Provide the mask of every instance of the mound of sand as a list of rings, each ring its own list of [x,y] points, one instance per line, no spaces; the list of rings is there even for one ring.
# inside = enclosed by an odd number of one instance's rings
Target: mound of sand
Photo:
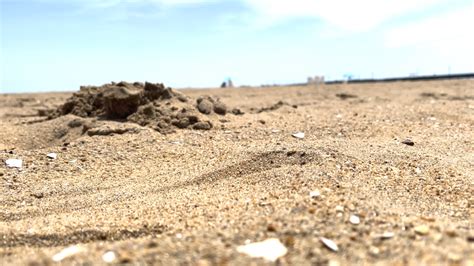
[[[212,124],[208,116],[214,113],[220,115],[225,115],[227,111],[227,106],[217,99],[207,96],[200,97],[195,101],[181,93],[159,83],[144,83],[136,82],[132,84],[125,82],[105,84],[99,87],[93,86],[81,86],[80,91],[76,93],[55,111],[50,115],[50,119],[69,114],[71,114],[82,117],[95,117],[101,119],[127,121],[150,127],[162,133],[168,133],[173,132],[176,128],[182,129],[189,128],[201,130],[208,130],[212,128]]]

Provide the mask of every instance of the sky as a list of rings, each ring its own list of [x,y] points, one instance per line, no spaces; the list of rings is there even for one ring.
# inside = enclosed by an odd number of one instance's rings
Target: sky
[[[474,35],[471,30],[474,25],[474,0],[467,0],[285,0],[46,0],[0,0],[0,92],[53,91],[65,91],[78,90],[80,85],[99,85],[113,81],[140,81],[161,82],[170,87],[216,87],[228,77],[236,85],[288,84],[305,82],[308,76],[324,75],[327,80],[341,79],[349,74],[356,78],[370,78],[474,72]]]

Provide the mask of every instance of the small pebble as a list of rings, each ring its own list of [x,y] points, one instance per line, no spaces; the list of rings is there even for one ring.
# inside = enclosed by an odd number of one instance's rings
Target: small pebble
[[[420,235],[426,235],[428,234],[430,229],[429,226],[425,225],[418,225],[420,226],[416,226],[414,229],[415,232]]]
[[[322,237],[320,237],[320,241],[329,249],[334,252],[337,252],[339,249],[336,243],[329,239]]]
[[[339,205],[338,204],[335,208],[336,212],[344,212],[344,207]]]
[[[466,239],[468,242],[473,243],[474,243],[474,235],[468,235]]]
[[[114,251],[109,251],[105,252],[102,256],[103,261],[107,263],[111,263],[115,261],[117,258],[117,257]]]
[[[380,249],[378,247],[372,246],[369,248],[369,253],[374,256],[376,256],[380,254]]]
[[[359,217],[355,215],[351,215],[349,219],[350,223],[354,225],[356,225],[360,224],[360,219]]]
[[[405,144],[409,146],[414,146],[414,142],[413,141],[409,139],[405,139],[405,140],[401,142],[401,143]]]

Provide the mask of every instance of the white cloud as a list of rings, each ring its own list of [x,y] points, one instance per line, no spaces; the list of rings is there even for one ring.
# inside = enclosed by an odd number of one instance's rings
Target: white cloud
[[[390,0],[361,0],[357,1],[335,0],[331,1],[323,0],[295,0],[291,1],[283,0],[243,0],[255,13],[254,23],[261,27],[265,27],[288,20],[296,18],[310,18],[319,19],[327,23],[331,26],[344,30],[354,32],[366,31],[374,28],[382,23],[401,15],[427,8],[443,2],[447,2],[447,0],[400,0],[396,1]]]
[[[453,11],[448,13],[402,25],[392,29],[387,32],[385,38],[385,43],[387,47],[395,48],[423,44],[433,44],[450,41],[467,43],[472,47],[474,44],[474,36],[471,32],[470,28],[474,23],[474,4],[466,8]]]

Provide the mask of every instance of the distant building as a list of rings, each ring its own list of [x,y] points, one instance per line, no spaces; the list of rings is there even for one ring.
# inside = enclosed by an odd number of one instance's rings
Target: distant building
[[[314,85],[323,84],[325,83],[325,79],[324,76],[317,76],[311,77],[311,76],[307,78],[307,84],[310,85]]]

